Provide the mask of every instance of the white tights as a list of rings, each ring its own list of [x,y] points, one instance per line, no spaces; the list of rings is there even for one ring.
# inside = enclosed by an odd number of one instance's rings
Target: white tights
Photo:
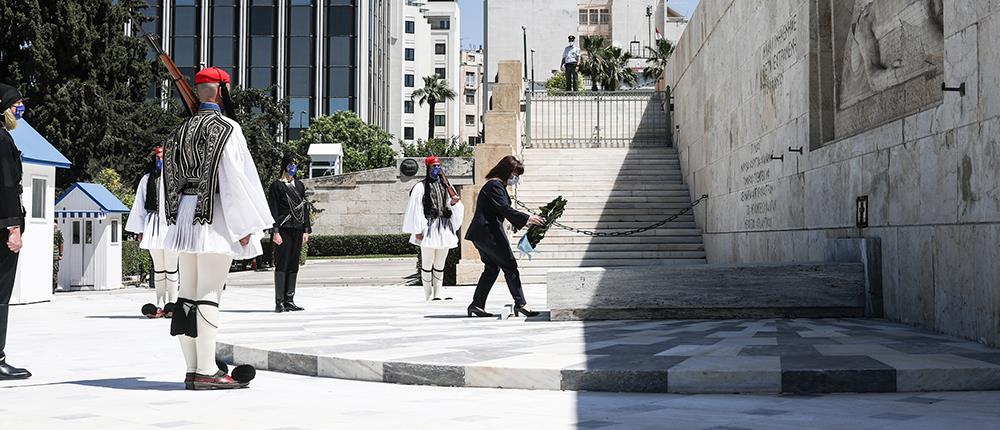
[[[149,250],[151,256],[154,272],[154,279],[156,298],[156,305],[161,307],[167,303],[175,303],[177,298],[178,290],[178,253],[171,251],[167,251],[158,249]]]
[[[421,278],[425,293],[425,300],[430,300],[438,298],[443,283],[445,263],[450,249],[437,249],[421,246]]]
[[[179,297],[194,301],[206,300],[219,303],[232,260],[230,256],[223,254],[203,254],[181,253],[179,257],[179,264],[181,277]],[[213,375],[219,370],[215,360],[217,331],[220,321],[218,307],[207,305],[199,305],[191,317],[197,318],[197,339],[180,334],[180,343],[188,371],[206,375]],[[192,307],[192,303],[184,303],[186,313]]]

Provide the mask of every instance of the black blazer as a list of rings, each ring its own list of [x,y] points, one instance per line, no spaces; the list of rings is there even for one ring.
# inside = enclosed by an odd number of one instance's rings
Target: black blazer
[[[21,198],[22,189],[21,185],[22,175],[21,153],[17,148],[9,132],[0,127],[0,228],[19,226],[24,231],[24,213]]]
[[[295,217],[290,216],[293,209],[293,205],[299,205],[306,197],[306,191],[304,185],[301,181],[296,179],[293,185],[294,189],[285,182],[279,179],[272,183],[268,191],[268,201],[274,224],[271,230],[280,228],[301,230],[307,233],[311,233],[310,210],[308,204],[305,204],[297,215],[303,217],[303,222],[296,221]]]
[[[500,181],[495,179],[487,181],[480,191],[477,200],[476,209],[465,236],[466,240],[485,245],[494,244],[506,244],[509,250],[509,242],[502,223],[505,219],[511,223],[515,231],[525,226],[529,218],[529,214],[517,211],[511,205],[511,200],[506,188]]]

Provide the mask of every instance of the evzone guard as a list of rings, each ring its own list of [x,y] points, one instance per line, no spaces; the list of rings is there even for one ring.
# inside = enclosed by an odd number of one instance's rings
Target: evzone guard
[[[163,239],[167,231],[167,224],[164,212],[159,210],[164,204],[161,179],[163,160],[163,146],[154,149],[154,159],[149,172],[140,179],[125,229],[139,235],[140,247],[149,251],[153,265],[156,302],[144,305],[140,311],[149,318],[172,317],[178,293],[178,253],[163,249]]]
[[[296,180],[297,168],[294,157],[287,153],[282,160],[282,173],[280,178],[272,183],[268,190],[270,211],[275,221],[272,231],[272,240],[275,245],[275,312],[300,311],[305,309],[294,303],[294,299],[301,251],[304,243],[308,242],[311,229],[309,203],[306,198],[305,188],[301,181]]]
[[[424,179],[412,187],[404,217],[403,232],[411,234],[410,243],[419,246],[421,251],[421,280],[424,288],[426,301],[441,300],[441,290],[443,285],[445,264],[449,250],[458,246],[459,240],[457,233],[463,222],[464,208],[457,193],[448,181],[444,173],[439,159],[435,156],[430,156],[425,159],[426,174]]]
[[[162,178],[164,189],[164,203],[161,208],[169,225],[163,241],[164,250],[179,253],[180,289],[170,331],[179,338],[186,365],[185,387],[198,390],[244,388],[252,377],[253,369],[239,365],[230,376],[218,366],[215,358],[217,333],[220,325],[219,303],[231,263],[234,259],[250,259],[262,254],[260,239],[264,230],[270,228],[273,224],[258,174],[240,125],[222,114],[220,102],[228,99],[229,74],[220,69],[212,67],[199,71],[195,77],[195,89],[199,102],[197,111],[177,128],[165,145]]]

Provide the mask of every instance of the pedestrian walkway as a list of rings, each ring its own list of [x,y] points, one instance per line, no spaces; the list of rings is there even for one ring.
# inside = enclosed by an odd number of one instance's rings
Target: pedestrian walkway
[[[26,381],[0,381],[0,429],[102,429],[212,429],[296,430],[301,429],[449,429],[525,427],[559,430],[570,429],[644,430],[659,429],[902,429],[911,430],[959,428],[983,430],[1000,429],[1000,392],[975,392],[803,395],[699,395],[608,393],[537,390],[507,390],[403,385],[340,380],[262,371],[247,390],[207,392],[183,391],[183,360],[176,340],[167,336],[168,320],[148,320],[136,314],[151,294],[151,290],[131,290],[58,294],[53,302],[12,308],[9,349],[11,362],[29,367],[36,376]],[[354,288],[304,288],[301,302],[310,309],[302,313],[277,315],[267,312],[271,304],[265,288],[229,288],[223,302],[223,324],[235,327],[244,316],[266,321],[258,333],[284,328],[334,305],[327,303]],[[400,302],[421,292],[384,287],[382,291],[397,291]],[[386,308],[355,309],[355,313],[385,313]],[[450,315],[450,304],[444,304],[441,311],[429,314]],[[503,351],[509,344],[497,341],[492,348]],[[456,297],[467,290],[449,289]]]

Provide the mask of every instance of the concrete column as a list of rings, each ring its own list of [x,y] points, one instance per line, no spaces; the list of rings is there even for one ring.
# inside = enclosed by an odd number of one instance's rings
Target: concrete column
[[[520,155],[522,146],[521,138],[523,127],[520,105],[524,90],[521,75],[521,61],[502,61],[498,63],[499,75],[499,82],[493,85],[492,108],[485,116],[484,125],[486,132],[483,142],[475,147],[475,183],[462,188],[461,192],[466,211],[463,228],[463,232],[467,230],[475,210],[477,196],[485,180],[485,175],[499,160],[508,155]],[[462,240],[462,258],[457,267],[457,284],[476,284],[483,269],[477,250],[471,242]]]

